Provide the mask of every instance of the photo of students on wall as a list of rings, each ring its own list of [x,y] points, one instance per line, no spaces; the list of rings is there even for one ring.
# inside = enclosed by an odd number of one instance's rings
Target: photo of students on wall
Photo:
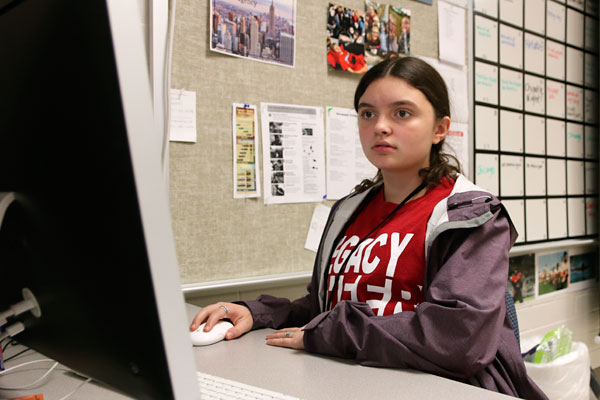
[[[512,296],[515,304],[535,299],[535,254],[526,254],[509,258],[509,273],[507,290]]]
[[[569,257],[567,251],[561,251],[559,252],[551,253],[538,256],[538,294],[542,295],[565,289],[569,286]]]
[[[390,6],[389,8],[388,37],[388,49],[389,51],[407,55],[411,53],[410,46],[411,26],[411,14],[410,10],[402,8]]]
[[[329,3],[327,29],[328,33],[327,46],[327,59],[329,67],[334,70],[339,70],[359,74],[364,74],[368,68],[365,59],[364,32],[365,27],[364,12],[354,10],[338,5]]]
[[[381,61],[387,54],[387,35],[388,6],[379,4],[371,0],[365,0],[365,59],[369,67],[374,65]]]

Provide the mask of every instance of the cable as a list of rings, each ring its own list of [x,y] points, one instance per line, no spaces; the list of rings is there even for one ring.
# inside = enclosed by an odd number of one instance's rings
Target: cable
[[[3,352],[7,349],[9,345],[13,344],[14,342],[11,337],[8,337],[1,340],[0,341],[0,346],[2,346],[2,352]],[[4,340],[8,340],[5,345],[2,345],[2,343]]]
[[[36,360],[23,363],[0,372],[0,376],[6,374],[6,373],[18,368],[36,363],[43,362],[54,362],[54,365],[39,378],[33,382],[22,386],[8,387],[0,386],[0,389],[5,390],[17,390],[26,389],[34,386],[39,383],[47,377],[59,364],[59,363],[53,360],[49,359],[43,359],[39,360]]]
[[[23,350],[5,359],[4,358],[4,362],[10,361],[23,354],[26,352],[32,350],[29,348],[27,348]]]
[[[93,380],[91,379],[93,378],[87,378],[86,380],[80,383],[79,384],[74,390],[57,400],[65,400],[72,396],[75,393],[85,384]]]

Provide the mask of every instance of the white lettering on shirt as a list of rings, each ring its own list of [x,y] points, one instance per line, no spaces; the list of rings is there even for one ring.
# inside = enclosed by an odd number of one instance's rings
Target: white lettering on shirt
[[[345,242],[346,238],[346,236],[344,236],[341,240],[339,244],[336,248],[333,253],[332,258],[336,258],[340,250],[340,249]]]
[[[397,264],[398,259],[414,235],[415,234],[410,233],[406,234],[404,238],[399,245],[399,240],[400,234],[396,232],[391,234],[390,252],[390,256],[386,272],[386,276],[393,278]]]
[[[402,302],[397,302],[394,308],[393,314],[395,314],[399,313],[403,311],[402,308]]]
[[[351,296],[351,301],[358,301],[357,291],[358,285],[359,282],[362,276],[358,275],[355,282],[353,283],[346,283],[344,286],[344,291],[349,291]]]
[[[385,246],[387,242],[387,234],[383,234],[376,238],[368,247],[366,247],[362,264],[362,270],[364,274],[370,274],[376,269],[379,264],[380,259],[379,257],[375,257],[372,262],[369,262],[370,255],[372,250],[375,245],[379,243],[381,246]]]
[[[341,297],[343,292],[344,284],[344,275],[341,275],[339,278],[339,283],[337,292],[337,300],[338,304],[341,300]]]
[[[372,237],[367,239],[365,239],[351,255],[346,267],[344,273],[348,272],[353,265],[354,267],[354,273],[358,273],[360,266],[362,258],[362,253],[365,247],[369,245],[373,241]]]
[[[381,287],[372,285],[367,285],[367,290],[371,292],[384,294],[381,300],[366,300],[367,304],[373,309],[378,308],[377,315],[383,317],[385,308],[388,303],[391,299],[392,292],[391,291],[392,283],[392,279],[385,279],[385,286]]]
[[[392,301],[392,287],[395,273],[399,259],[415,235],[409,232],[400,240],[401,234],[397,232],[389,233],[384,233],[375,238],[368,238],[359,243],[360,238],[354,235],[349,238],[344,237],[335,250],[329,270],[336,274],[329,276],[328,289],[330,293],[334,290],[335,282],[335,275],[339,275],[336,293],[331,295],[337,297],[337,302],[341,301],[344,292],[349,293],[351,301],[359,301],[359,284],[364,275],[372,274],[381,264],[381,259],[375,255],[370,261],[372,251],[376,254],[382,250],[390,253],[386,269],[386,278],[383,286],[372,285],[368,284],[368,279],[364,284],[368,292],[380,294],[381,300],[371,299],[365,301],[373,310],[377,309],[377,316],[384,316],[385,309],[388,304],[393,303],[393,314],[403,312],[403,301],[410,302],[417,293],[414,294],[406,290],[400,290],[401,301]],[[356,275],[354,282],[344,282],[344,278],[352,279],[346,275],[351,271]],[[342,275],[341,270],[345,261],[346,265]],[[422,292],[423,287],[418,284],[418,289]],[[375,250],[376,245],[380,246],[381,250]],[[389,250],[387,250],[388,242],[389,235]]]
[[[343,264],[345,259],[349,256],[351,250],[345,250],[349,245],[354,246],[358,243],[359,237],[354,235],[351,238],[344,242],[339,250],[340,255],[337,258],[334,264],[334,271],[336,274],[340,272],[342,264]]]

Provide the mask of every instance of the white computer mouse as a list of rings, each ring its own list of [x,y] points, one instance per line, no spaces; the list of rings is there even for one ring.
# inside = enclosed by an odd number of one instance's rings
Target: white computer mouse
[[[204,346],[213,344],[218,342],[224,339],[226,333],[229,329],[233,327],[233,323],[223,320],[219,320],[215,325],[209,332],[205,332],[204,330],[205,323],[200,324],[200,326],[194,331],[190,332],[191,342],[196,346]]]

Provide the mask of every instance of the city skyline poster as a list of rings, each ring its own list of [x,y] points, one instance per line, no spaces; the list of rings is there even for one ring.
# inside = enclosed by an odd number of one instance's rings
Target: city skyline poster
[[[221,54],[284,66],[293,68],[295,64],[296,0],[210,0],[210,49]]]

